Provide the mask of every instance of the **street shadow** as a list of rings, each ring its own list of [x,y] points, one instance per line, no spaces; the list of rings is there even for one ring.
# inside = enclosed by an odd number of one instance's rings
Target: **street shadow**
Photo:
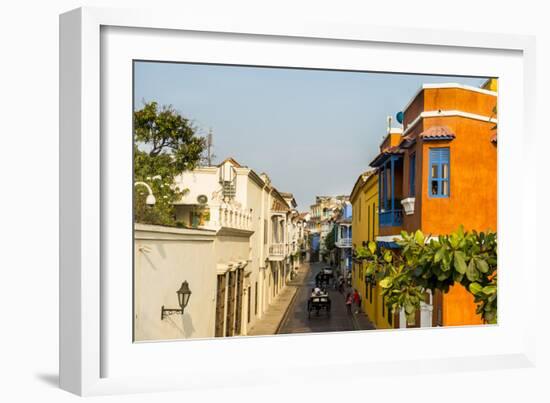
[[[196,329],[194,328],[193,321],[191,315],[188,314],[184,314],[182,319],[183,323],[183,326],[186,338],[190,338],[194,334]]]
[[[40,374],[35,374],[36,378],[43,382],[44,383],[50,386],[58,388],[59,386],[59,376],[58,374],[48,373],[38,373]]]
[[[143,256],[147,262],[148,262],[150,267],[155,271],[158,271],[158,269],[149,256],[145,253],[143,253]]]
[[[160,256],[164,259],[165,259],[167,255],[166,252],[164,245],[160,244],[159,244],[155,246]]]

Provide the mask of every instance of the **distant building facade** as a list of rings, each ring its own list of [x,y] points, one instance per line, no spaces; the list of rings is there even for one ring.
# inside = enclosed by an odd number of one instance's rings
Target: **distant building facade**
[[[326,248],[325,241],[328,234],[334,231],[334,221],[336,217],[340,212],[344,205],[344,203],[349,201],[349,197],[345,195],[340,195],[336,196],[316,196],[315,203],[310,206],[311,217],[307,227],[312,240],[311,246],[313,259],[318,262],[324,258],[328,263],[330,259],[330,253]]]
[[[335,238],[336,256],[335,263],[339,269],[351,275],[352,245],[352,204],[346,200],[342,204],[338,213],[335,217],[334,224]]]

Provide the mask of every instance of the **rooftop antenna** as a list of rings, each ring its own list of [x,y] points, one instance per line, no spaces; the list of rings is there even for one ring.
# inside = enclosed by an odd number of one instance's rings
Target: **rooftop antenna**
[[[391,116],[387,116],[387,133],[389,134],[391,131],[392,118]]]
[[[213,135],[211,127],[207,136],[207,158],[208,166],[212,166],[212,159],[216,156],[212,153],[213,143]]]

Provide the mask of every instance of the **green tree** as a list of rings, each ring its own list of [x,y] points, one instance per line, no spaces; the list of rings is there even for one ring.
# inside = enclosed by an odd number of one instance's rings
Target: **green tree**
[[[159,107],[155,101],[144,104],[143,108],[134,112],[133,119],[134,131],[133,135],[134,147],[134,182],[142,181],[147,183],[152,189],[156,199],[155,206],[147,206],[145,200],[148,193],[146,187],[138,185],[134,187],[134,216],[135,222],[163,225],[175,225],[174,207],[173,203],[179,199],[185,191],[174,186],[174,177],[184,171],[194,169],[201,160],[205,147],[205,139],[197,135],[197,128],[186,118],[181,115],[171,106],[165,106]]]
[[[427,290],[447,292],[452,284],[459,283],[472,293],[477,304],[477,311],[487,323],[497,323],[497,237],[495,232],[464,232],[461,226],[458,230],[448,235],[441,235],[437,239],[426,237],[420,230],[413,233],[401,232],[401,240],[396,241],[400,247],[399,252],[377,247],[376,243],[370,241],[367,248],[359,248],[356,252],[356,258],[366,260],[366,275],[371,276],[378,281],[383,290],[382,294],[394,310],[404,308],[409,323],[413,323],[416,310],[418,310]]]
[[[334,249],[335,249],[335,232],[333,228],[325,237],[324,242],[324,246],[325,250],[330,252],[331,251]]]

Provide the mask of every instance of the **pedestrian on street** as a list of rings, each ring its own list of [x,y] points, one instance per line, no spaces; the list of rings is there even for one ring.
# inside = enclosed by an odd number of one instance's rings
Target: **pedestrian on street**
[[[360,295],[356,289],[354,289],[353,297],[353,301],[356,307],[355,312],[356,314],[359,313],[359,309],[361,304],[361,299]]]
[[[352,294],[350,293],[348,293],[346,297],[346,305],[348,313],[349,314],[353,313],[352,312],[352,301],[353,303]]]

